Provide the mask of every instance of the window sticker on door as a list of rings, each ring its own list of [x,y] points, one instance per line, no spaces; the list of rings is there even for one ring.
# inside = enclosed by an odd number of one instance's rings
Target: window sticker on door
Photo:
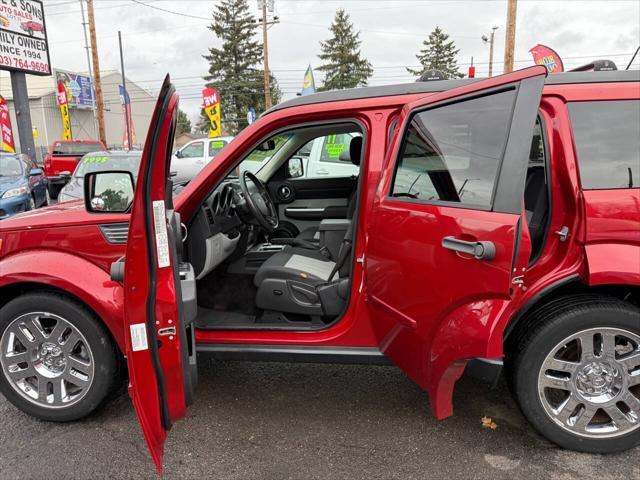
[[[137,351],[147,350],[148,348],[146,325],[145,323],[139,323],[130,325],[130,330],[132,350]]]
[[[157,254],[158,268],[162,268],[170,266],[168,239],[165,211],[165,204],[163,200],[159,200],[157,201],[153,201],[153,211],[155,234],[155,239]]]

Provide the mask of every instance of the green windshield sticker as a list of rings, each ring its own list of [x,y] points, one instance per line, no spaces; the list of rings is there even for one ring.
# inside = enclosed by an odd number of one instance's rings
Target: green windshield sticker
[[[83,163],[87,164],[91,164],[106,163],[109,157],[105,156],[87,156],[83,158]]]
[[[339,143],[328,143],[325,145],[325,149],[327,153],[330,158],[338,158],[341,153],[346,149],[345,144]]]
[[[211,147],[217,149],[222,149],[226,144],[226,142],[222,141],[215,141],[211,142]]]

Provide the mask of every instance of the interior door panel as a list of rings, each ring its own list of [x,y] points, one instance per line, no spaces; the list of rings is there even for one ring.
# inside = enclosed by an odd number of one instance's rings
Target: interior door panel
[[[278,207],[280,219],[293,223],[300,231],[312,226],[317,226],[323,218],[346,218],[349,198],[355,187],[357,181],[357,177],[341,177],[339,178],[299,179],[273,180],[268,183],[268,187],[273,198]]]

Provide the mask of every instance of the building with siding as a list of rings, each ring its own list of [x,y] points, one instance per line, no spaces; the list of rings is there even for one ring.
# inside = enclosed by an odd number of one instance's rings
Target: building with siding
[[[30,110],[38,162],[42,160],[42,156],[49,150],[51,144],[62,137],[62,123],[60,111],[57,102],[57,89],[54,76],[37,76],[27,75]],[[119,94],[119,86],[122,82],[120,73],[116,71],[102,72],[102,82],[105,124],[107,144],[110,149],[122,148],[125,126],[125,122]],[[155,104],[156,96],[127,79],[127,89],[131,99],[132,121],[136,136],[135,146],[143,146]],[[75,139],[98,139],[96,123],[93,110],[69,107],[73,137]],[[17,150],[20,148],[10,78],[8,72],[0,72],[0,93],[7,101],[9,107],[13,133]]]

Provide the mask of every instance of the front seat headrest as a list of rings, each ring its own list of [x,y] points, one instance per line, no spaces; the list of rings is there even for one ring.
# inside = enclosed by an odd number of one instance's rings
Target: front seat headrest
[[[351,162],[358,167],[360,165],[362,148],[363,142],[363,137],[360,136],[352,138],[349,146],[349,150]]]

